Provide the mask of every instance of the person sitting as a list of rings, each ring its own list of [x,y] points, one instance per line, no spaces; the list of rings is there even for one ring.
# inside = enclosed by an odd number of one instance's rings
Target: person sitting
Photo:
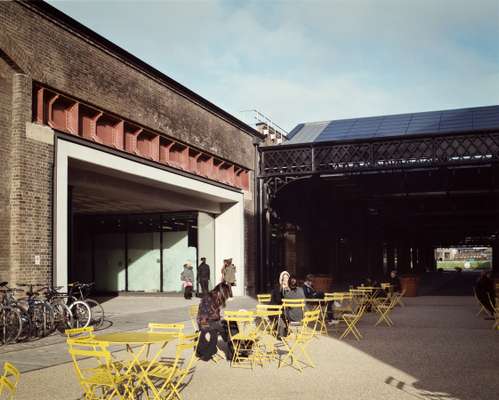
[[[305,297],[306,298],[316,298],[320,299],[324,298],[324,293],[320,291],[316,291],[313,286],[313,282],[314,276],[311,274],[307,274],[303,285],[303,289]]]
[[[227,283],[223,282],[215,286],[211,291],[204,295],[200,302],[198,310],[197,321],[200,332],[199,345],[198,343],[197,354],[200,359],[204,361],[210,360],[217,352],[218,335],[221,335],[224,341],[228,343],[227,331],[226,327],[221,322],[221,309],[225,308],[227,299],[230,297],[231,289]]]
[[[288,282],[290,275],[287,271],[282,271],[279,276],[279,280],[271,292],[271,296],[270,305],[282,305],[282,299],[284,296],[285,292],[289,290]]]
[[[492,279],[489,271],[482,271],[480,277],[475,286],[475,290],[477,298],[490,315],[493,316],[495,312],[495,296],[494,283]]]
[[[401,291],[401,287],[400,280],[397,274],[397,272],[396,270],[392,270],[390,273],[389,282],[390,283],[392,292],[399,292]]]
[[[292,276],[289,279],[289,290],[284,293],[284,299],[304,299],[305,295],[302,287],[299,287],[297,281],[296,277]],[[300,322],[303,318],[303,310],[300,308],[288,308],[286,311],[286,317],[289,322]]]

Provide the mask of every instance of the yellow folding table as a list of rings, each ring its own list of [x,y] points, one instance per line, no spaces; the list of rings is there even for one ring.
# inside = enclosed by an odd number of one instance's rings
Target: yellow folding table
[[[158,361],[161,357],[166,345],[180,336],[175,332],[162,333],[146,332],[117,332],[105,334],[97,335],[93,340],[107,342],[112,345],[123,345],[132,357],[131,361],[126,365],[126,373],[131,374],[135,373],[138,377],[134,383],[134,386],[131,391],[132,393],[144,384],[151,390],[154,399],[161,399],[160,394],[151,379],[149,378],[148,373]],[[151,345],[158,345],[159,347],[151,359],[148,359],[149,350]]]

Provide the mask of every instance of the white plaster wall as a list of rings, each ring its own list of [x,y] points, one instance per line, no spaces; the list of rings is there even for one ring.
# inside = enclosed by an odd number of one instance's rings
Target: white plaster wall
[[[215,218],[209,214],[202,212],[198,212],[198,265],[199,265],[201,257],[206,257],[207,264],[211,267],[210,272],[210,277],[209,288],[212,289],[216,281],[215,276],[215,238]]]
[[[236,268],[236,286],[232,288],[234,296],[241,296],[246,294],[245,286],[244,267],[244,227],[243,223],[244,219],[244,212],[243,203],[242,201],[232,205],[224,205],[224,211],[215,218],[215,248],[216,276],[217,282],[221,282],[221,271],[223,264],[223,260],[231,257]]]

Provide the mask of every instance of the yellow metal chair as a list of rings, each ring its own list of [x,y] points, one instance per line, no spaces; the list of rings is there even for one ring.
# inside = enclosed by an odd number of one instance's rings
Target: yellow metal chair
[[[406,293],[406,289],[404,288],[401,293],[395,294],[394,292],[394,295],[397,295],[397,301],[395,305],[400,305],[401,307],[405,307],[405,305],[402,299],[405,295]]]
[[[260,320],[257,323],[257,328],[260,334],[263,352],[262,357],[267,361],[271,361],[277,359],[276,344],[276,340],[278,336],[278,323],[283,314],[283,309],[282,305],[264,305],[260,304],[256,306],[255,317]]]
[[[194,331],[197,331],[198,329],[197,318],[199,306],[198,304],[194,304],[189,307],[189,315]]]
[[[193,372],[194,365],[197,359],[196,355],[196,351],[199,340],[199,332],[189,335],[180,335],[176,347],[175,357],[170,362],[162,364],[156,364],[145,371],[149,379],[156,381],[159,386],[156,393],[153,393],[154,399],[169,399],[174,398],[182,400],[180,392],[181,387],[187,375]],[[185,356],[185,352],[190,352],[190,355]]]
[[[183,331],[185,327],[185,323],[150,323],[148,324],[149,332],[152,333],[170,333],[179,334]]]
[[[257,294],[257,300],[259,304],[269,304],[271,300],[271,294]]]
[[[393,310],[398,300],[398,296],[392,296],[392,297],[381,299],[377,302],[374,303],[374,309],[378,312],[379,316],[378,320],[375,324],[375,326],[379,325],[381,322],[385,322],[387,326],[393,326],[394,324],[391,318],[390,319],[390,314]]]
[[[367,305],[365,303],[360,305],[355,313],[351,314],[346,313],[342,315],[342,319],[346,326],[346,327],[339,339],[344,339],[350,332],[354,335],[357,340],[359,340],[363,337],[357,327],[358,323],[364,314],[366,310]]]
[[[231,361],[231,367],[236,367],[248,365],[253,368],[254,364],[258,363],[263,366],[264,357],[262,351],[259,347],[260,332],[255,325],[255,316],[253,312],[249,311],[225,311],[224,317],[229,327],[229,339],[233,349],[233,355]],[[233,333],[233,329],[231,329],[231,324],[237,325],[238,331],[237,333]]]
[[[476,316],[481,316],[479,315],[483,313],[486,314],[486,310],[485,308],[478,298],[476,294],[476,292],[474,288],[473,291],[474,297],[477,302],[479,306],[480,307],[478,312],[477,312]]]
[[[300,309],[302,316],[305,311],[305,299],[282,299],[282,303],[284,314],[286,320],[289,328],[293,329],[298,327],[301,325],[301,321],[291,321],[289,317],[289,312],[292,310]]]
[[[334,306],[334,311],[339,314],[348,313],[353,313],[353,303],[354,301],[353,294],[349,292],[334,292],[336,293],[331,293],[339,298],[335,301],[342,303],[339,307]]]
[[[67,329],[65,330],[65,334],[68,338],[82,340],[86,340],[88,339],[93,340],[95,336],[94,333],[94,328],[91,326],[87,327],[77,328]]]
[[[133,391],[131,387],[132,376],[131,373],[122,373],[118,370],[113,362],[112,356],[108,349],[109,344],[105,342],[93,341],[89,339],[84,341],[76,339],[67,339],[68,350],[73,362],[76,374],[80,384],[84,391],[86,400],[110,400],[116,398],[120,399],[133,398]],[[84,360],[85,366],[81,365]],[[93,366],[86,366],[91,363]]]
[[[316,336],[316,329],[319,317],[320,317],[320,310],[305,311],[299,330],[282,339],[282,341],[287,351],[286,355],[279,363],[279,369],[289,360],[291,361],[289,365],[297,369],[301,372],[304,366],[316,367],[307,351],[307,347],[312,339]]]
[[[259,320],[258,327],[262,332],[267,334],[273,337],[277,337],[277,327],[279,319],[283,313],[283,305],[273,305],[257,304],[256,309],[255,315]]]
[[[6,399],[10,400],[14,398],[19,380],[20,374],[19,370],[12,364],[6,361],[3,366],[3,374],[0,378],[0,398],[6,394]]]

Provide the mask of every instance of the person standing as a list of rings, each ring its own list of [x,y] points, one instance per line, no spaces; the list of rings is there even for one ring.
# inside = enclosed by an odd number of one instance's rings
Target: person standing
[[[183,266],[184,268],[182,272],[180,277],[182,282],[183,282],[184,294],[184,298],[187,299],[191,299],[192,297],[192,293],[194,277],[193,268],[190,262],[188,260]]]
[[[208,288],[210,277],[210,266],[206,263],[206,259],[205,257],[201,257],[201,263],[198,268],[198,275],[197,273],[198,282],[201,287],[202,296],[208,293]]]
[[[236,268],[232,262],[232,258],[228,258],[230,259],[225,259],[224,262],[221,273],[222,273],[222,282],[224,282],[228,284],[231,289],[230,297],[232,298],[233,297],[232,290],[232,286],[236,286]]]

